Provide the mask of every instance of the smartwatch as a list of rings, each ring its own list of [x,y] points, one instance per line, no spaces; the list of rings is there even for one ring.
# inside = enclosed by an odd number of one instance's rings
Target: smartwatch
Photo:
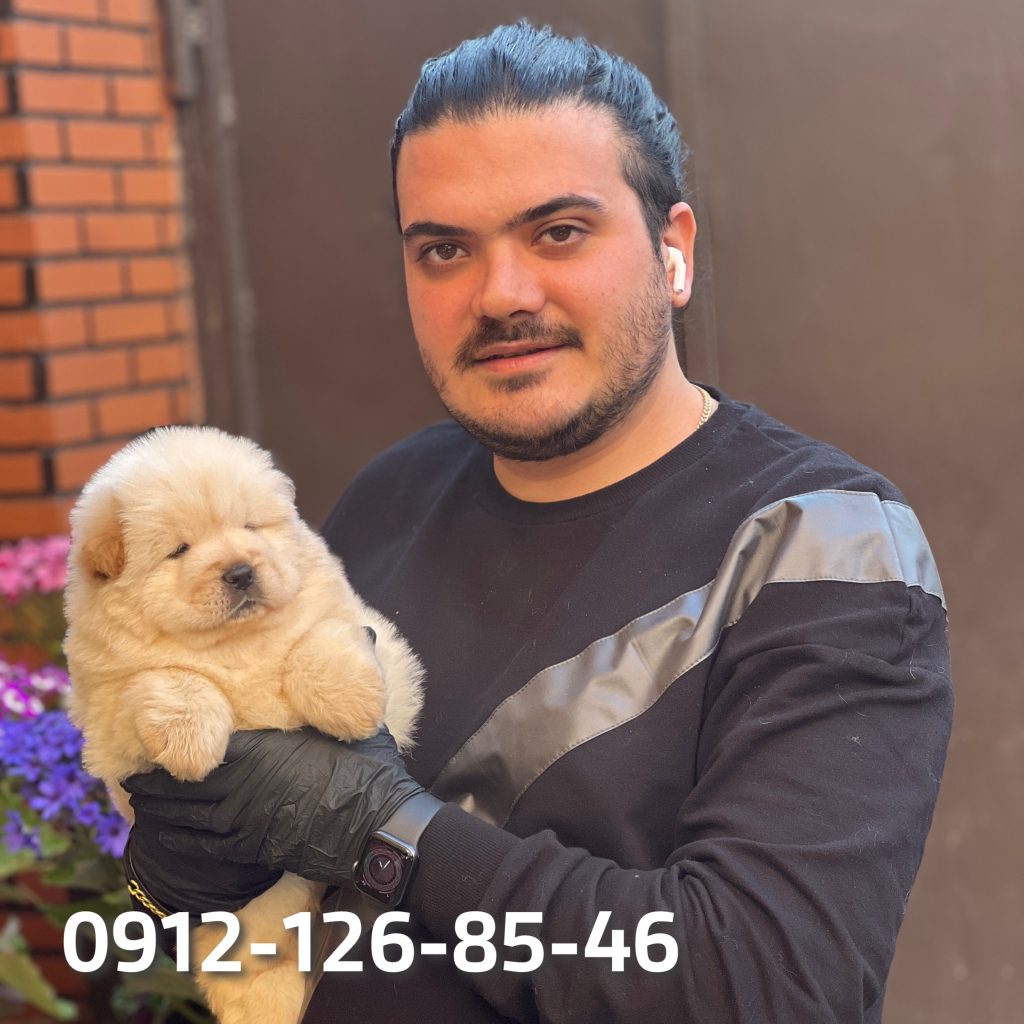
[[[400,903],[412,878],[418,857],[418,842],[425,829],[443,802],[425,792],[417,794],[406,801],[376,830],[369,836],[353,869],[353,881],[358,890],[388,907],[395,907]]]

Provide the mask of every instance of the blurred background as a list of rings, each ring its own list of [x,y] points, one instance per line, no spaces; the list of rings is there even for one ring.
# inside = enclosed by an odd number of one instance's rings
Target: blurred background
[[[0,539],[61,533],[77,489],[106,457],[135,433],[162,422],[207,422],[259,439],[296,480],[302,512],[320,523],[351,476],[381,448],[443,414],[419,367],[405,306],[401,254],[391,204],[388,139],[424,58],[520,16],[589,38],[638,64],[671,107],[693,152],[688,174],[699,225],[697,298],[686,318],[685,355],[689,373],[853,454],[892,478],[912,502],[930,537],[948,593],[958,708],[945,782],[919,880],[912,894],[888,990],[886,1024],[1007,1024],[1024,1021],[1024,800],[1024,633],[1020,598],[1024,352],[1024,6],[1020,0],[759,0],[546,0],[390,0],[235,0],[10,0],[0,6],[0,54],[6,65],[0,113]]]

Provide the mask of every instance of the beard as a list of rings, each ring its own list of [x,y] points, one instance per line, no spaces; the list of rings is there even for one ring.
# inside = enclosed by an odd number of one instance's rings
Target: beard
[[[447,382],[434,363],[421,351],[424,367],[450,417],[497,457],[524,462],[545,461],[579,451],[597,440],[624,419],[650,390],[662,367],[672,338],[671,308],[661,266],[659,261],[644,291],[615,324],[604,355],[604,379],[598,390],[579,408],[543,426],[529,428],[515,427],[513,415],[490,420],[478,419],[449,400]],[[535,340],[583,350],[586,346],[577,328],[565,325],[550,325],[535,316],[508,323],[485,317],[459,347],[452,363],[457,374],[472,370],[479,351],[496,342]],[[510,394],[525,391],[538,382],[536,373],[524,373],[491,382],[493,388]]]

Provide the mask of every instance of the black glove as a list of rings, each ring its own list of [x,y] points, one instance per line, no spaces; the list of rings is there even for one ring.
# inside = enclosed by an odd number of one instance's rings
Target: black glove
[[[259,866],[213,860],[208,855],[171,853],[160,841],[159,834],[166,826],[158,819],[138,812],[125,849],[123,861],[130,892],[141,907],[164,915],[182,911],[195,915],[210,911],[236,911],[271,887],[284,872]]]
[[[230,739],[223,764],[198,783],[183,783],[160,771],[132,776],[123,783],[147,837],[155,830],[159,844],[168,852],[160,856],[164,878],[175,872],[179,857],[207,860],[215,890],[224,877],[215,863],[224,861],[231,883],[267,888],[283,869],[312,880],[335,884],[352,879],[354,865],[369,835],[382,825],[405,801],[424,791],[408,774],[392,737],[385,729],[369,740],[344,743],[307,728],[291,732],[268,730],[235,733]],[[231,865],[260,865],[265,871],[262,877],[248,871],[233,875]],[[145,876],[145,866],[134,865]]]

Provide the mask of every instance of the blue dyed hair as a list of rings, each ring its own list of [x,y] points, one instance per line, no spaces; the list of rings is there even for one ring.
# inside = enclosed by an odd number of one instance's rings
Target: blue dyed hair
[[[684,197],[684,149],[674,117],[654,92],[648,79],[632,64],[581,38],[570,39],[556,34],[548,27],[537,29],[523,19],[514,25],[499,26],[486,36],[468,40],[425,63],[409,101],[397,120],[391,144],[392,183],[396,217],[400,217],[396,180],[398,160],[404,137],[447,120],[466,122],[495,113],[508,112],[522,113],[561,101],[607,110],[614,116],[623,138],[622,172],[625,180],[639,197],[651,240],[657,248],[670,208]]]

